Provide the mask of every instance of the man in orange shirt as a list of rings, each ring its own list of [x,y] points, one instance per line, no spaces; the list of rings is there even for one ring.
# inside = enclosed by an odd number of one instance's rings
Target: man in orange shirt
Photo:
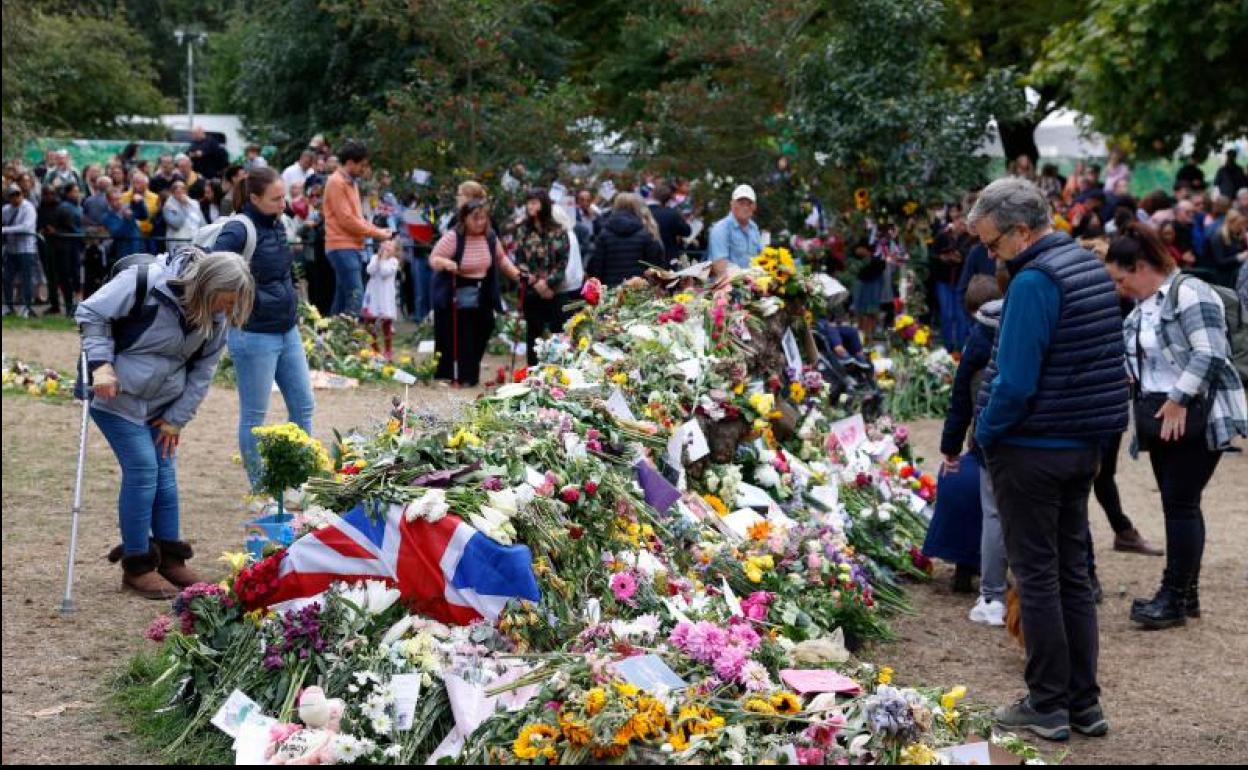
[[[342,166],[329,177],[325,187],[323,207],[327,256],[335,273],[335,289],[331,312],[335,315],[342,313],[358,315],[361,309],[363,290],[362,271],[366,260],[364,242],[366,238],[385,240],[393,236],[390,229],[376,227],[363,217],[359,193],[356,181],[370,173],[369,153],[366,146],[357,141],[347,141],[337,153]]]

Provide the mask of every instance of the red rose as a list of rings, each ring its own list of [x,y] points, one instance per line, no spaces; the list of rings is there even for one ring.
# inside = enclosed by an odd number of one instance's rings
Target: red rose
[[[574,540],[580,540],[584,535],[584,530],[581,526],[571,525],[568,530],[569,537]]]
[[[583,285],[581,293],[582,298],[591,306],[597,306],[601,299],[602,284],[597,278],[592,278]]]
[[[591,496],[596,494],[598,487],[598,483],[593,480],[588,480],[584,485],[584,490],[586,494]]]
[[[580,500],[580,489],[574,485],[570,485],[560,489],[560,497],[565,503],[574,504]]]

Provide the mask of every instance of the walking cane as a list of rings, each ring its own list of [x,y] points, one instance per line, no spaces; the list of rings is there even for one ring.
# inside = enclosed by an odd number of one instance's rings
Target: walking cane
[[[524,323],[524,313],[523,309],[525,288],[522,281],[518,288],[518,293],[517,310],[520,322]],[[509,377],[515,382],[515,364],[517,341],[513,340],[511,346],[511,353],[509,371]],[[527,323],[525,326],[525,337],[527,342]],[[527,364],[527,344],[526,346],[526,366]]]
[[[452,294],[451,301],[452,311],[453,377],[452,381],[453,387],[459,387],[460,383],[459,374],[458,322],[457,281],[457,275],[452,272]]]
[[[67,565],[65,593],[60,606],[61,616],[70,615],[75,609],[72,593],[79,517],[81,509],[83,477],[85,461],[90,399],[90,385],[85,350],[81,356],[82,410],[74,497],[71,512],[71,529]]]

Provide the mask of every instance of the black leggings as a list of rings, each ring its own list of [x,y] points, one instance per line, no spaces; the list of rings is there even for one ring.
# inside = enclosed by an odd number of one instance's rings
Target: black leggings
[[[1094,483],[1094,493],[1097,501],[1105,511],[1111,527],[1117,535],[1133,529],[1133,524],[1123,510],[1119,493],[1115,480],[1116,468],[1123,434],[1119,433],[1102,448],[1099,472]]]
[[[547,331],[558,333],[562,327],[562,301],[558,295],[548,300],[541,297],[537,292],[525,289],[523,299],[524,307],[523,312],[526,329],[526,358],[529,366],[537,365],[536,341],[544,336]]]
[[[435,348],[439,356],[435,378],[442,380],[454,380],[454,366],[457,356],[459,365],[458,383],[467,386],[476,386],[479,382],[481,363],[494,327],[493,310],[483,304],[481,308],[458,311],[457,325],[453,323],[453,309],[434,309],[435,330]]]
[[[1176,442],[1157,442],[1149,451],[1149,458],[1160,491],[1166,528],[1166,566],[1162,584],[1181,590],[1193,584],[1198,579],[1205,542],[1205,525],[1201,504],[1202,495],[1221,458],[1222,453],[1208,450],[1204,442],[1204,435]]]

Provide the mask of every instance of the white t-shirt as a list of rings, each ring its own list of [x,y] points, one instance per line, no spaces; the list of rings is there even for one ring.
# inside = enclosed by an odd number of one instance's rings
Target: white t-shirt
[[[1140,304],[1141,323],[1139,333],[1139,343],[1142,350],[1142,361],[1141,384],[1144,393],[1170,393],[1183,372],[1164,353],[1157,330],[1160,326],[1162,304],[1165,300],[1165,295],[1161,290]],[[1171,289],[1174,285],[1168,284],[1165,289]],[[1137,355],[1137,351],[1130,351],[1130,355]]]
[[[296,182],[304,184],[309,173],[308,171],[304,169],[296,162],[287,167],[282,173],[282,178],[288,193],[292,184]]]

